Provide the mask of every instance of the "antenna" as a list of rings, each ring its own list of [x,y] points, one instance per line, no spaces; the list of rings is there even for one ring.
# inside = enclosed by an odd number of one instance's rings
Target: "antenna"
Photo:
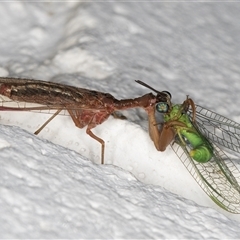
[[[145,86],[145,87],[150,89],[159,94],[160,93],[162,93],[158,91],[145,83],[140,80],[134,80],[139,84]],[[166,91],[161,91],[164,93],[170,96],[169,97],[171,100],[171,96],[170,92]]]

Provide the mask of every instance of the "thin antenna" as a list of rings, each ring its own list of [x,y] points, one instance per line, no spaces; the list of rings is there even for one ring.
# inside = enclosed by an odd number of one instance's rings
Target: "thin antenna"
[[[151,87],[145,83],[140,80],[134,80],[139,84],[145,86],[145,87],[150,89],[157,93],[158,93],[160,92],[155,89]]]
[[[134,80],[139,84],[145,86],[145,87],[150,89],[159,94],[160,93],[164,93],[168,95],[171,100],[171,96],[170,92],[166,91],[164,91],[160,92],[148,85],[140,80]]]

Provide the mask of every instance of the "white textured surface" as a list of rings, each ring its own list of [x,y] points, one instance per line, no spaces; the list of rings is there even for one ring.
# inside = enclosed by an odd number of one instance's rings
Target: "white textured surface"
[[[169,147],[164,153],[157,152],[147,134],[147,121],[145,112],[138,109],[126,111],[122,114],[128,117],[128,122],[111,118],[93,131],[106,141],[106,160],[109,165],[100,166],[92,162],[99,163],[100,146],[82,130],[76,128],[68,117],[60,116],[53,120],[37,138],[32,133],[50,116],[42,114],[0,112],[1,123],[9,126],[0,125],[0,238],[161,238],[239,238],[240,217],[225,212],[213,203],[198,186]],[[111,93],[117,98],[132,98],[149,92],[132,80],[140,79],[157,89],[170,91],[175,102],[181,103],[188,93],[197,103],[239,122],[238,94],[240,90],[240,49],[239,45],[240,29],[239,13],[240,5],[230,3],[69,3],[0,3],[1,20],[0,25],[0,75],[24,77],[54,81]]]

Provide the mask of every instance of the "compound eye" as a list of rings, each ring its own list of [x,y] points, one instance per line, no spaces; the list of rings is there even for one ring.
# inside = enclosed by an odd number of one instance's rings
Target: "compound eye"
[[[169,99],[171,99],[171,97],[172,97],[170,92],[166,91],[161,91],[164,93],[168,95]]]
[[[160,102],[156,104],[156,110],[160,113],[167,113],[169,109],[169,105],[165,102]]]

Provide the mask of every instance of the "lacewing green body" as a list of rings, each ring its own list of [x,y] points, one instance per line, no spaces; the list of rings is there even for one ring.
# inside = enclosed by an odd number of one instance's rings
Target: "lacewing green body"
[[[216,204],[227,211],[234,213],[240,213],[240,172],[233,162],[219,147],[219,145],[225,148],[229,151],[230,150],[240,153],[240,125],[233,121],[220,115],[195,104],[192,99],[188,99],[182,104],[171,105],[168,110],[162,111],[163,107],[156,105],[157,111],[163,113],[163,122],[159,131],[158,150],[163,151],[170,142],[173,149],[190,173],[205,192]]]

